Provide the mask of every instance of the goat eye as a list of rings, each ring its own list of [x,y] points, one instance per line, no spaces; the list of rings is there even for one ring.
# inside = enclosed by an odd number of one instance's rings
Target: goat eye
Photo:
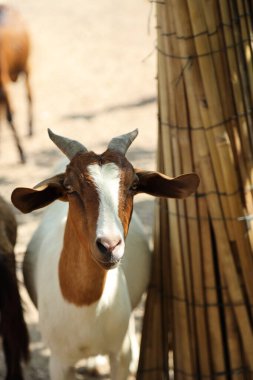
[[[74,190],[73,186],[69,184],[66,184],[64,185],[67,192],[68,193],[73,193],[74,191]]]
[[[134,181],[131,186],[130,189],[130,190],[135,191],[138,189],[138,181]]]

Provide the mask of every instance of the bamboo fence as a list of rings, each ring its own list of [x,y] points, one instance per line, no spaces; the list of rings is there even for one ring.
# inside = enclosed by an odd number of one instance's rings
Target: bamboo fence
[[[143,327],[141,350],[137,380],[150,380],[175,378],[179,380],[206,379],[253,380],[253,168],[253,5],[252,0],[155,0],[157,17],[158,95],[158,169],[171,177],[192,171],[199,172],[201,182],[198,192],[184,201],[160,199],[156,205],[154,262],[150,287],[148,292]]]

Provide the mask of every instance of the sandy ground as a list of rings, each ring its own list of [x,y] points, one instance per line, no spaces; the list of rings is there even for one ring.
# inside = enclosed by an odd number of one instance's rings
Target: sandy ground
[[[34,101],[35,134],[32,138],[27,138],[27,107],[22,79],[10,88],[15,112],[15,120],[27,158],[27,165],[19,164],[18,156],[11,133],[5,121],[1,119],[0,140],[0,192],[8,200],[13,189],[17,186],[32,186],[50,175],[53,166],[62,157],[48,137],[46,130],[50,128],[57,133],[79,140],[88,148],[100,152],[104,150],[109,140],[114,136],[138,128],[139,136],[129,151],[128,156],[135,166],[154,170],[157,129],[156,88],[156,64],[153,50],[155,38],[154,22],[155,14],[150,3],[146,0],[127,0],[120,2],[116,0],[85,1],[81,0],[63,0],[59,1],[41,0],[7,1],[21,11],[29,26],[32,39],[31,78]],[[24,289],[21,288],[31,340],[31,361],[25,369],[26,380],[48,379],[48,349],[43,345],[38,328],[38,314],[31,304]],[[16,250],[19,268],[21,267],[22,259],[25,248],[41,216],[42,210],[24,216],[15,209],[19,227],[18,240]],[[137,196],[135,209],[142,217],[149,239],[152,235],[152,217],[154,205],[153,200],[147,196]],[[4,378],[3,356],[0,351],[0,379]],[[138,320],[142,319],[142,306],[136,314]],[[78,379],[89,379],[79,375]]]

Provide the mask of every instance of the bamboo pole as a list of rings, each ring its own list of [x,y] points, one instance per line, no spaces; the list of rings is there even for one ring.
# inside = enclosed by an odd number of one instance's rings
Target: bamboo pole
[[[188,342],[188,346],[190,343],[189,337],[190,335],[190,331],[194,329],[193,322],[192,307],[189,306],[192,302],[190,271],[190,266],[184,263],[183,268],[186,270],[182,273],[184,284],[184,293],[178,292],[178,288],[174,285],[173,292],[173,298],[175,315],[174,322],[175,320],[174,328],[176,337],[179,333],[182,337],[181,328],[182,327],[177,320],[176,310],[181,305],[177,303],[185,302],[184,311],[187,316],[187,329],[189,330],[184,329],[185,331],[183,339],[175,338],[175,352],[174,359],[176,371],[175,376],[178,378],[188,373],[189,370],[192,374],[192,368],[186,366],[185,359],[185,355],[182,355],[182,351],[187,350],[193,352],[192,347],[195,343],[192,334],[191,336],[191,347],[187,347],[184,342]],[[169,207],[171,214],[176,213],[181,216],[178,217],[180,248],[178,247],[178,255],[181,255],[181,260],[184,262],[189,262],[189,254],[187,254],[188,239],[186,231],[186,227],[184,215],[184,206],[182,202],[174,203],[174,205]],[[177,132],[176,128],[172,128],[170,134],[171,156],[171,161],[173,164],[169,174],[174,176],[181,173],[181,159],[177,142]],[[173,93],[173,88],[170,86],[166,86],[171,89],[168,102],[169,106],[169,112],[167,125],[167,129],[169,125],[175,126],[178,122],[178,116],[176,108],[177,103],[175,99],[180,99],[180,104],[182,107],[182,99],[180,98],[178,92],[176,98]],[[162,51],[167,51],[167,49],[172,49],[172,46],[167,39],[167,36],[172,32],[174,25],[173,21],[170,18],[170,13],[168,9],[166,15],[170,20],[163,27],[164,42],[161,46]],[[167,73],[167,84],[174,82],[174,84],[180,73],[181,68],[176,65],[166,65]],[[171,224],[175,222],[176,215],[170,216]],[[193,358],[188,359],[193,362]]]
[[[152,264],[153,270],[146,302],[146,311],[143,322],[143,332],[141,342],[141,347],[138,371],[136,378],[139,380],[168,379],[168,361],[167,357],[168,347],[168,342],[162,338],[168,335],[167,327],[163,318],[163,305],[167,303],[168,298],[168,294],[163,294],[161,280],[162,280],[161,271],[162,264],[157,256],[154,256],[153,265]],[[155,252],[162,252],[162,243],[166,241],[168,226],[166,221],[167,219],[167,214],[165,209],[166,205],[166,201],[162,200],[156,203],[155,212],[156,216],[155,221],[155,228],[164,237],[159,241],[155,240]],[[162,152],[161,150],[158,157],[159,165],[162,166]],[[160,206],[166,213],[160,214]]]
[[[243,88],[243,98],[245,106],[247,118],[247,121],[249,128],[252,128],[252,120],[249,113],[252,104],[253,88],[253,72],[252,67],[253,63],[252,58],[251,39],[247,29],[246,20],[246,15],[242,0],[236,1],[229,2],[230,10],[232,19],[238,20],[238,23],[234,22],[232,27],[235,43],[236,51],[238,59],[240,74],[240,80],[242,84]],[[252,140],[251,142],[251,149],[252,147]]]
[[[185,331],[183,338],[182,335],[182,326],[177,319],[176,315],[174,319],[176,324],[174,327],[176,334],[181,333],[181,339],[175,339],[176,352],[181,352],[181,353],[174,355],[174,358],[176,370],[176,376],[186,376],[193,373],[192,364],[194,362],[193,358],[189,358],[189,348],[192,352],[192,344],[194,344],[193,337],[191,334],[191,347],[189,347],[190,342],[189,338],[190,332],[193,328],[192,323],[192,308],[186,305],[180,305],[180,303],[189,301],[188,304],[192,303],[192,296],[189,292],[191,288],[189,278],[189,265],[183,265],[186,270],[182,274],[182,281],[184,281],[184,288],[178,289],[174,282],[173,293],[173,299],[175,314],[180,306],[184,311],[185,315],[188,316],[183,323],[187,323],[183,331]],[[176,129],[171,130],[170,138],[172,153],[171,161],[173,162],[172,174],[175,175],[181,173],[181,160],[180,155],[176,153],[179,152],[177,142]],[[184,221],[182,217],[178,217],[178,222],[181,231],[179,239],[181,244],[177,249],[178,260],[184,251],[184,255],[180,260],[189,260],[186,251],[185,252],[186,245],[182,246],[183,243],[187,241],[187,238],[184,231],[185,231]],[[177,111],[175,114],[175,96],[169,96],[169,112],[168,125],[176,125],[178,121],[177,118]],[[180,73],[180,67],[167,65],[167,77],[168,83],[174,82]],[[171,201],[170,206],[171,214],[174,214],[174,220],[176,213],[180,215],[184,213],[182,203],[176,203],[171,206]],[[173,26],[173,22],[168,22],[168,24],[163,27],[163,35],[168,36],[171,32],[170,26]],[[168,48],[172,49],[172,45],[161,45],[161,50],[166,52]],[[169,10],[167,10],[168,17],[170,14]],[[182,351],[187,352],[183,356]]]
[[[226,344],[222,335],[221,318],[219,307],[219,301],[220,285],[217,281],[217,266],[215,270],[215,263],[218,260],[213,257],[213,248],[210,227],[210,223],[208,215],[208,211],[205,198],[201,198],[198,200],[200,223],[201,239],[201,243],[203,255],[203,264],[204,286],[207,309],[208,328],[210,349],[212,368],[212,374],[224,374],[219,377],[223,380],[226,378],[225,355],[225,348]],[[205,191],[201,189],[203,193]],[[210,161],[209,166],[210,168]]]
[[[211,376],[210,368],[208,340],[207,337],[207,326],[206,315],[204,305],[204,292],[202,270],[202,265],[200,241],[195,237],[199,235],[199,229],[196,203],[195,198],[191,197],[184,203],[179,201],[178,206],[181,225],[187,223],[187,231],[184,230],[181,234],[181,242],[184,236],[189,237],[184,239],[188,244],[182,250],[185,272],[189,269],[190,274],[187,286],[187,292],[192,291],[186,300],[189,303],[191,311],[190,318],[192,313],[194,316],[195,324],[191,322],[191,337],[194,338],[198,360],[195,360],[204,376]],[[192,161],[193,157],[190,147],[190,131],[185,128],[177,128],[177,134],[178,146],[177,148],[181,155],[181,167],[177,174],[184,172],[191,172],[194,170]],[[182,80],[177,80],[175,86],[175,92],[177,101],[176,106],[177,126],[187,126],[189,121],[186,104],[186,96]],[[175,159],[176,151],[173,156]],[[179,74],[177,72],[177,79]]]

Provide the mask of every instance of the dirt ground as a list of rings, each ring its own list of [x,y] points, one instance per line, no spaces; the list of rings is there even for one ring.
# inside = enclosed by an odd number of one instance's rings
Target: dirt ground
[[[10,88],[15,112],[15,120],[27,158],[26,165],[19,164],[18,154],[10,131],[5,121],[1,119],[0,138],[0,192],[8,201],[15,186],[33,186],[50,175],[53,166],[62,156],[49,139],[46,130],[50,128],[57,133],[79,140],[88,148],[102,153],[111,137],[139,128],[139,135],[130,149],[128,156],[135,166],[154,170],[157,129],[156,88],[156,61],[154,52],[155,34],[155,12],[148,0],[127,0],[119,2],[115,0],[85,1],[81,0],[63,0],[59,1],[43,0],[6,1],[21,11],[29,26],[32,41],[31,78],[34,102],[34,115],[35,123],[33,138],[27,138],[27,107],[22,79]],[[25,369],[26,380],[48,379],[48,362],[49,350],[43,345],[38,328],[38,316],[21,284],[21,288],[31,340],[31,361]],[[24,216],[15,209],[19,226],[16,250],[19,272],[26,245],[41,216],[42,210]],[[137,196],[135,208],[142,218],[149,240],[152,236],[153,200],[147,196]],[[0,350],[0,379],[4,378],[3,356]],[[137,321],[142,317],[142,306],[136,313]],[[80,374],[78,379],[89,379]],[[110,378],[106,375],[102,378]]]

